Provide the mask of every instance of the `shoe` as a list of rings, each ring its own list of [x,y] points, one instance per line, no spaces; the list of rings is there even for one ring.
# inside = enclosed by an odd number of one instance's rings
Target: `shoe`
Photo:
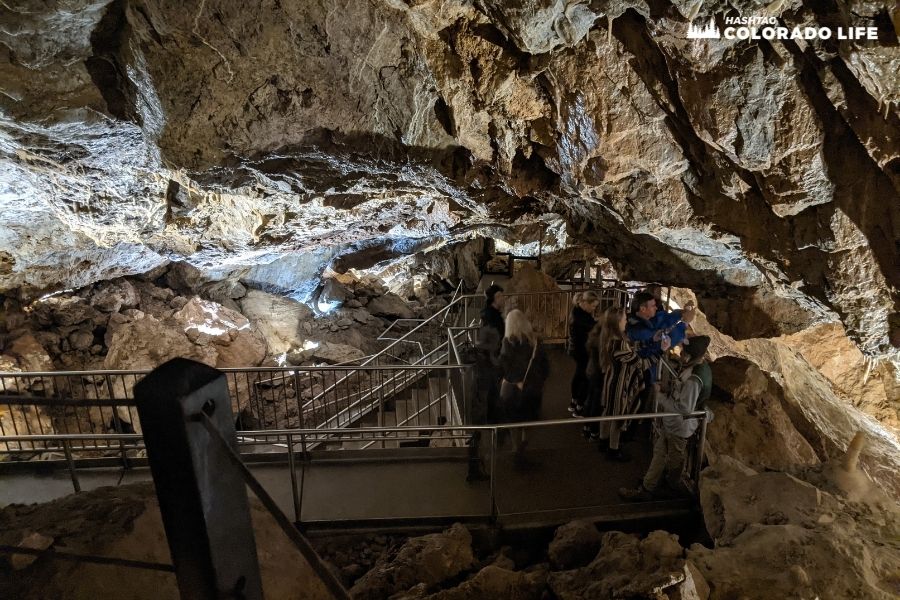
[[[574,412],[572,413],[574,417],[579,418],[584,418],[584,405],[578,404],[575,408]]]
[[[620,462],[629,462],[632,458],[620,448],[618,449],[613,449],[609,448],[607,451],[606,456],[609,460]]]
[[[618,491],[619,496],[628,501],[650,501],[654,499],[654,494],[650,491],[645,489],[642,485],[637,488],[620,488]]]
[[[589,441],[593,441],[594,437],[595,434],[592,433],[590,427],[588,426],[584,426],[582,430],[582,435],[585,439]]]

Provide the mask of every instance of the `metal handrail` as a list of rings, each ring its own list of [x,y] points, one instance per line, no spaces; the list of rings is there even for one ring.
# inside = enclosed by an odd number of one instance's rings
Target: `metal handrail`
[[[686,414],[674,412],[660,412],[578,418],[554,419],[535,421],[525,421],[499,424],[440,426],[427,425],[417,426],[365,427],[339,430],[335,432],[324,432],[318,429],[304,428],[241,431],[239,435],[250,436],[273,436],[325,435],[332,436],[403,432],[409,432],[422,430],[433,431],[451,431],[456,430],[477,431],[506,430],[592,423],[611,422],[625,420],[657,419],[671,417],[679,417],[685,419],[706,419],[706,411],[694,411]],[[45,434],[43,435],[26,435],[0,436],[0,443],[8,441],[42,441],[96,439],[119,441],[139,440],[144,437],[140,434]]]
[[[672,412],[660,412],[594,417],[579,419],[560,419],[485,425],[469,425],[368,427],[326,432],[314,429],[285,429],[241,432],[248,436],[263,436],[267,438],[286,439],[288,464],[290,471],[292,498],[296,523],[300,522],[303,493],[303,484],[298,488],[295,467],[295,448],[298,437],[302,455],[307,458],[302,463],[304,469],[311,458],[309,440],[344,438],[358,439],[367,435],[407,434],[410,439],[427,430],[431,436],[436,432],[449,432],[451,436],[457,436],[462,432],[487,431],[491,436],[491,460],[489,497],[490,510],[487,516],[495,520],[499,515],[496,504],[496,459],[498,434],[502,431],[517,429],[532,429],[556,426],[581,426],[585,424],[640,419],[657,419],[669,417],[700,420],[700,432],[692,474],[694,480],[698,480],[704,452],[707,423],[706,411],[695,411],[686,415]],[[66,451],[67,466],[75,491],[81,491],[71,451],[71,442],[76,440],[98,438],[116,440],[135,440],[142,437],[136,434],[59,434],[32,436],[1,436],[0,442],[23,441],[61,441]]]
[[[464,302],[466,298],[476,297],[473,295],[465,295],[458,298],[411,330],[402,338],[394,341],[378,352],[374,354],[367,360],[362,363],[357,369],[367,366],[396,345],[404,341],[404,338],[412,335],[440,316],[444,316],[455,306]],[[316,396],[309,400],[306,404],[312,404],[315,400],[319,400],[348,379],[354,374],[351,370],[343,377],[321,392]]]

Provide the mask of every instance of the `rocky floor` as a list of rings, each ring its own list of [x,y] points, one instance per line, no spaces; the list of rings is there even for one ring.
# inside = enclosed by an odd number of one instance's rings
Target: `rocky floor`
[[[797,467],[790,472],[756,471],[727,456],[720,457],[703,472],[699,488],[703,515],[712,544],[682,546],[677,535],[658,530],[642,533],[600,532],[591,522],[577,521],[558,527],[549,545],[523,553],[520,548],[473,541],[473,535],[459,523],[440,533],[408,538],[389,534],[316,538],[315,547],[357,599],[472,599],[499,598],[519,600],[641,598],[689,600],[854,598],[888,600],[900,593],[900,506],[880,492],[856,465],[861,437],[844,457],[817,467]],[[11,506],[0,511],[0,542],[167,563],[167,550],[151,485],[138,484],[78,494],[42,505]],[[0,562],[0,594],[25,600],[49,598],[143,599],[178,597],[171,575],[95,565],[77,567],[45,557],[31,559],[18,555]],[[266,598],[325,598],[322,590],[255,503],[251,504]],[[285,567],[289,556],[297,568]]]

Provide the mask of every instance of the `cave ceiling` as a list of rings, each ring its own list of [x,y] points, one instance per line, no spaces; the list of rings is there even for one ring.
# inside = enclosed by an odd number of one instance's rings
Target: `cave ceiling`
[[[303,255],[324,265],[344,253],[375,245],[415,248],[549,212],[564,216],[572,239],[611,259],[627,277],[694,287],[713,314],[765,313],[772,326],[749,334],[791,332],[817,321],[840,319],[867,354],[888,353],[900,309],[900,10],[894,2],[785,0],[762,2],[519,0],[312,0],[306,1],[4,0],[0,8],[0,291],[24,297],[148,270],[168,260],[184,260],[218,278]],[[755,14],[789,27],[875,27],[878,41],[687,39],[688,24]]]

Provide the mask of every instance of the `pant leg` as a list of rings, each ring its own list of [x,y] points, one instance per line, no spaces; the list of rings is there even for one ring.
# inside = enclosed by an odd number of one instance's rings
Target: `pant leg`
[[[609,422],[609,449],[616,450],[620,448],[621,421],[615,421],[613,422]]]
[[[686,450],[688,439],[679,437],[674,435],[666,434],[667,442],[666,471],[666,479],[671,489],[676,490],[680,489],[682,486],[681,478],[685,464]]]
[[[576,357],[576,367],[571,384],[571,398],[575,399],[578,404],[584,404],[586,400],[588,384],[587,371],[588,357]]]
[[[654,491],[658,486],[663,476],[666,467],[667,449],[667,440],[665,434],[661,433],[654,444],[652,458],[650,464],[643,480],[643,488],[649,491]]]

